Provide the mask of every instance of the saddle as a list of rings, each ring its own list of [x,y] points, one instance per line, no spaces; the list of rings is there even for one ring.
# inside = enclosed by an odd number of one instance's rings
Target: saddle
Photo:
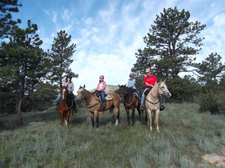
[[[105,100],[107,101],[111,101],[112,99],[112,98],[110,94],[105,94]],[[101,99],[101,95],[99,91],[95,91],[95,94],[97,98],[101,101],[102,97]]]

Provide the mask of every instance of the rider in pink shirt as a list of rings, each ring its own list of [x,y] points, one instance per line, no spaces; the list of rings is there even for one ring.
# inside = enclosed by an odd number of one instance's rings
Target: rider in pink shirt
[[[96,90],[100,92],[102,100],[103,105],[102,103],[102,109],[106,108],[105,107],[105,105],[106,99],[105,101],[106,88],[106,84],[104,80],[104,76],[102,75],[98,78],[100,78],[99,82],[97,86]]]

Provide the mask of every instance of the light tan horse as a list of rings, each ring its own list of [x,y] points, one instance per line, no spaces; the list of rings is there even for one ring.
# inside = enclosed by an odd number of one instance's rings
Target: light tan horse
[[[168,98],[172,95],[171,94],[167,88],[166,83],[165,81],[161,82],[161,80],[159,83],[155,83],[155,84],[148,94],[147,95],[145,100],[146,108],[146,113],[149,119],[150,129],[151,133],[152,131],[152,112],[155,113],[155,120],[157,132],[160,132],[158,122],[160,109],[159,94],[163,95],[164,97]]]
[[[99,98],[96,97],[95,93],[92,93],[86,90],[84,84],[84,87],[81,87],[81,85],[78,91],[77,90],[77,94],[76,99],[78,103],[81,99],[84,99],[86,102],[86,106],[88,109],[89,115],[91,116],[92,124],[93,129],[94,127],[94,115],[96,119],[97,129],[99,128],[99,112],[101,112],[101,103],[99,99]],[[118,95],[114,93],[107,93],[113,98],[110,100],[106,100],[106,103],[105,108],[103,111],[109,110],[110,108],[110,112],[112,115],[112,124],[114,121],[114,113],[113,111],[115,107],[116,113],[116,121],[115,125],[117,126],[119,121],[119,117],[120,111],[119,107],[120,103],[120,99]]]

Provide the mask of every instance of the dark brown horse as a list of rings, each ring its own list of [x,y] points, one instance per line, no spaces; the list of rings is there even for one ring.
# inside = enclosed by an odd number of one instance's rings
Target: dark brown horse
[[[97,129],[99,128],[99,112],[108,110],[109,108],[112,115],[112,124],[114,121],[114,114],[113,110],[115,107],[116,113],[116,121],[115,125],[117,126],[119,121],[119,115],[120,111],[119,107],[120,103],[120,100],[118,95],[114,93],[108,93],[112,98],[111,100],[107,100],[106,98],[106,102],[105,109],[103,110],[101,110],[101,102],[99,98],[97,97],[96,97],[95,93],[92,93],[86,90],[84,85],[82,88],[81,85],[79,89],[77,92],[76,101],[78,102],[82,99],[84,99],[86,102],[86,106],[88,109],[89,115],[91,116],[92,124],[93,129],[94,127],[94,115],[96,119]]]
[[[61,86],[61,95],[62,97],[59,102],[59,112],[60,120],[60,124],[63,128],[64,119],[65,119],[65,123],[68,129],[68,127],[69,119],[71,111],[72,111],[73,105],[73,100],[70,93],[69,92],[67,88],[67,86]]]
[[[135,108],[137,108],[139,115],[139,119],[141,115],[140,107],[140,103],[139,99],[136,95],[132,90],[133,89],[129,88],[125,85],[118,85],[119,87],[119,91],[121,102],[125,103],[124,104],[125,109],[127,114],[128,125],[130,125],[129,109],[133,110],[132,111],[132,127],[134,124],[134,118]]]

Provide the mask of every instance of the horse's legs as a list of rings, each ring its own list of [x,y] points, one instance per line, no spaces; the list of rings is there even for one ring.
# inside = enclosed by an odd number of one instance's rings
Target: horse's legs
[[[141,114],[140,105],[139,103],[137,107],[136,107],[138,111],[139,117],[139,121],[141,118]]]
[[[132,110],[132,126],[134,126],[134,119],[135,107],[133,107]]]
[[[96,125],[98,131],[99,126],[99,111],[95,110],[97,111],[94,112],[96,120],[96,124],[97,126]]]
[[[149,116],[149,120],[150,124],[149,122],[150,126],[149,124],[150,128],[150,132],[152,132],[152,123],[151,110],[147,108],[148,118]]]
[[[130,126],[130,119],[129,114],[129,110],[126,106],[125,108],[127,115],[128,126],[129,124]]]
[[[93,112],[89,111],[89,115],[91,116],[92,126],[93,129],[94,127],[94,117]]]
[[[66,125],[68,129],[69,119],[70,115],[71,111],[72,110],[69,110],[66,115],[67,115],[66,118]]]
[[[63,124],[64,120],[63,111],[61,110],[59,110],[60,120],[60,124],[62,127],[63,129]]]
[[[112,116],[112,120],[111,122],[113,125],[114,121],[114,110],[113,112],[114,108],[110,108],[110,112]]]
[[[117,126],[119,122],[120,113],[119,104],[117,105],[115,105],[116,115],[116,121],[115,126]]]
[[[159,129],[158,121],[159,117],[159,109],[155,111],[155,120],[157,132],[160,132]]]

